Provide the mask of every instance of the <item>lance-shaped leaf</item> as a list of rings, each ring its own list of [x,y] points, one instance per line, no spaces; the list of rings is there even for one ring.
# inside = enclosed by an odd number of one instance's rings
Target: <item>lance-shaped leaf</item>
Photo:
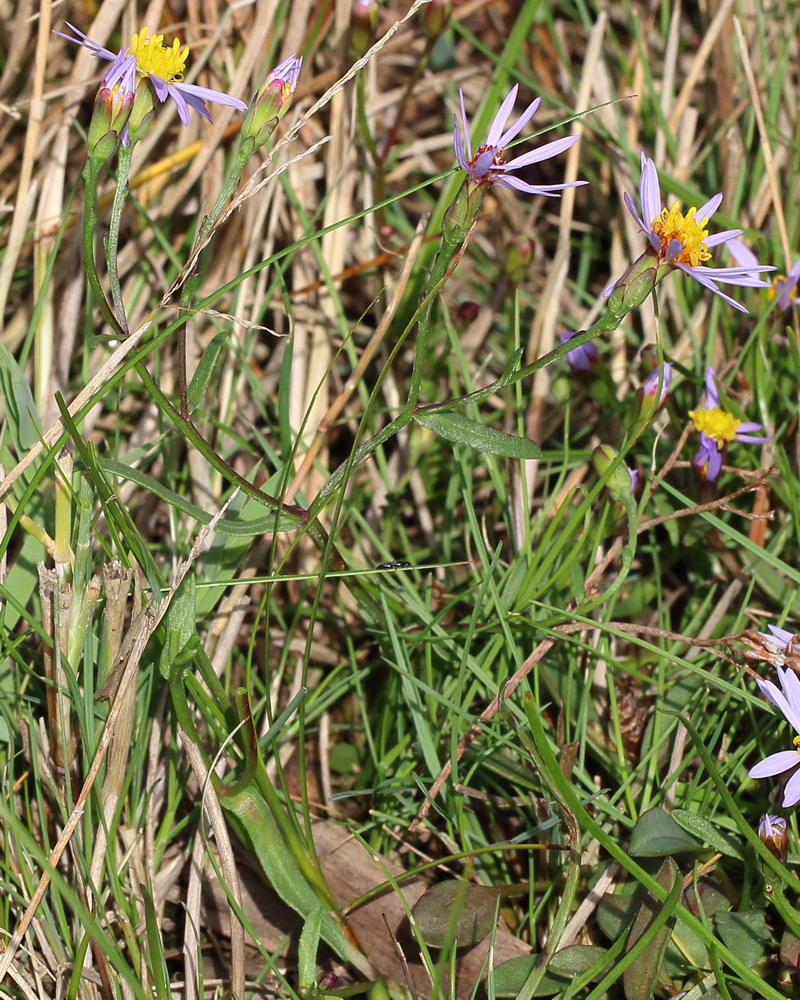
[[[472,420],[453,410],[443,410],[432,412],[421,412],[414,415],[414,419],[424,427],[447,440],[457,444],[469,446],[480,452],[506,457],[528,460],[541,458],[541,449],[531,440],[497,430]]]

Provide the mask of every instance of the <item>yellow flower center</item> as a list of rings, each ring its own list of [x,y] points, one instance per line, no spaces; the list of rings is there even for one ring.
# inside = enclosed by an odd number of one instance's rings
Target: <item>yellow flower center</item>
[[[786,275],[782,274],[772,276],[770,287],[766,290],[767,298],[770,302],[775,298],[778,292],[778,286],[780,282],[784,282],[786,279]]]
[[[671,242],[677,239],[682,249],[678,255],[671,257],[672,262],[678,262],[694,267],[711,258],[710,253],[704,242],[709,232],[704,228],[709,219],[696,220],[695,215],[697,209],[692,206],[685,215],[679,211],[677,204],[668,209],[663,209],[661,213],[652,223],[652,230],[661,241],[661,254],[665,255]]]
[[[702,409],[695,411],[688,411],[688,415],[693,422],[697,430],[716,440],[718,447],[722,448],[723,443],[733,441],[738,426],[743,422],[717,407],[712,409]]]
[[[793,744],[799,755],[800,753],[800,734],[793,739]]]
[[[168,83],[182,81],[186,62],[189,52],[188,46],[181,49],[181,41],[175,38],[170,49],[163,46],[164,35],[158,35],[148,38],[148,27],[143,27],[139,33],[133,35],[129,48],[130,53],[136,58],[138,72],[143,75],[153,74]]]

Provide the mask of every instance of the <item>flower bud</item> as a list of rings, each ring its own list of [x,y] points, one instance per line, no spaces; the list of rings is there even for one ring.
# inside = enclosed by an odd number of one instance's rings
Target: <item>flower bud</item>
[[[96,97],[92,119],[89,126],[87,141],[89,156],[95,168],[108,160],[115,150],[121,135],[126,142],[126,125],[131,114],[134,102],[136,75],[136,60],[124,50],[118,54],[104,76],[100,89]]]
[[[480,309],[479,305],[473,301],[467,300],[458,305],[455,315],[458,326],[462,329],[466,329],[478,317]]]
[[[619,464],[608,479],[606,485],[613,499],[623,502],[629,499],[635,487],[634,476],[638,479],[638,473],[634,470],[630,470],[623,464]],[[618,452],[611,445],[600,445],[593,450],[592,461],[596,471],[601,477],[605,477],[609,469],[618,456]]]
[[[785,862],[788,852],[788,838],[785,818],[770,814],[766,814],[762,819],[758,828],[758,835],[761,840],[770,851],[781,863]]]
[[[447,27],[452,13],[453,5],[452,0],[431,0],[424,8],[423,24],[425,32],[428,37],[434,39],[439,37]]]
[[[608,307],[619,319],[626,314],[643,303],[667,272],[659,273],[658,258],[653,250],[649,249],[636,260],[616,282],[603,293],[609,295]]]
[[[377,0],[355,0],[351,14],[350,29],[350,50],[352,58],[357,59],[364,55],[372,44],[379,17],[379,9]]]
[[[514,284],[520,283],[526,278],[533,259],[533,246],[530,240],[525,237],[516,235],[510,240],[504,263],[504,271]]]
[[[290,100],[296,89],[303,58],[292,54],[271,71],[244,118],[241,130],[241,134],[244,139],[251,138],[254,142],[254,151],[266,143],[277,125],[280,118],[288,108]]]
[[[136,93],[127,128],[127,136],[123,136],[123,142],[126,146],[129,142],[134,144],[144,137],[150,128],[154,113],[153,90],[149,80],[141,80],[136,89]]]
[[[476,220],[487,189],[484,185],[474,186],[467,178],[459,189],[453,201],[446,211],[442,225],[442,231],[446,240],[453,240],[465,237],[470,228]]]
[[[90,156],[99,163],[108,160],[115,150],[120,136],[129,118],[134,101],[134,94],[130,92],[120,93],[104,87],[100,89],[95,100],[94,111],[87,137],[87,144]]]
[[[639,420],[650,420],[665,403],[670,391],[672,368],[672,363],[665,362],[662,369],[657,366],[645,379],[637,391],[637,405],[638,411],[637,416]]]
[[[593,371],[599,359],[599,353],[596,345],[592,339],[568,352],[565,356],[570,368],[577,373],[587,374]],[[562,345],[578,334],[572,331],[566,331],[558,335]]]

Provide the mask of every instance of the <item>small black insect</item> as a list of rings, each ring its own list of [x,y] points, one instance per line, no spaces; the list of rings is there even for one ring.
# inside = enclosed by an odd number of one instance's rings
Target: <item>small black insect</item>
[[[377,565],[375,569],[382,570],[389,570],[411,568],[412,564],[411,562],[402,560],[383,562]]]

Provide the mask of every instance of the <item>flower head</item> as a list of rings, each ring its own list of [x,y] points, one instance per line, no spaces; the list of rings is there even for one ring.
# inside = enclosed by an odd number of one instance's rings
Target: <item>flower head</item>
[[[787,309],[792,305],[800,305],[800,298],[793,297],[800,279],[800,259],[797,259],[792,265],[787,275],[777,275],[774,285],[774,293],[777,297],[778,306],[782,309]]]
[[[795,749],[783,751],[770,755],[749,770],[749,776],[758,779],[783,774],[790,774],[784,791],[783,806],[790,807],[800,802],[800,680],[792,670],[776,668],[781,687],[780,688],[770,681],[757,679],[758,686],[765,698],[781,712],[786,720],[791,724],[797,734],[792,741]]]
[[[752,433],[762,428],[762,424],[742,421],[720,407],[715,371],[712,366],[708,366],[706,376],[706,407],[687,412],[700,434],[700,446],[691,463],[702,479],[712,482],[717,478],[722,465],[722,452],[730,441],[735,441],[752,444],[763,444],[772,439],[768,436],[759,436]]]
[[[770,299],[777,296],[777,306],[782,309],[787,309],[792,305],[800,305],[800,298],[793,297],[795,291],[800,280],[800,258],[794,262],[786,275],[779,274],[774,276],[767,294]],[[743,266],[758,266],[759,262],[755,254],[737,238],[728,242],[728,247],[736,263]]]
[[[568,352],[565,356],[568,364],[573,371],[583,373],[589,373],[593,370],[599,359],[599,353],[594,341],[590,340]],[[566,331],[558,335],[559,340],[561,344],[567,343],[572,337],[576,336],[576,331]]]
[[[754,287],[769,287],[757,275],[775,268],[755,264],[726,268],[703,267],[704,262],[711,258],[710,248],[729,242],[742,234],[743,230],[728,230],[710,235],[706,227],[722,201],[722,195],[718,193],[699,208],[692,207],[683,213],[678,203],[669,208],[662,207],[660,186],[654,161],[641,153],[640,214],[629,194],[624,194],[625,205],[640,228],[648,237],[651,253],[655,254],[661,276],[670,268],[680,269],[738,310],[748,312],[745,308],[719,289],[717,283]],[[617,282],[606,288],[606,294],[610,294]]]
[[[466,114],[463,91],[459,90],[461,117],[461,127],[454,115],[453,141],[456,159],[459,166],[475,185],[497,185],[536,195],[558,197],[560,191],[587,183],[583,181],[552,185],[532,185],[513,175],[514,171],[526,166],[552,158],[569,148],[578,140],[579,136],[570,136],[559,139],[514,158],[506,164],[503,159],[504,149],[522,130],[538,109],[541,98],[534,100],[511,127],[504,129],[517,97],[518,85],[515,85],[505,99],[490,126],[485,142],[477,148],[473,156],[470,129]]]
[[[784,862],[788,851],[788,836],[786,830],[786,820],[782,817],[766,813],[762,818],[758,828],[758,835],[764,844],[779,861]]]
[[[164,35],[148,36],[148,28],[144,27],[134,35],[128,48],[114,53],[95,42],[72,25],[67,22],[67,26],[78,38],[58,32],[54,32],[71,42],[89,49],[96,57],[116,63],[121,58],[127,74],[134,72],[137,79],[148,79],[152,85],[158,99],[162,103],[169,98],[174,102],[180,121],[185,125],[189,125],[191,109],[211,122],[206,100],[244,111],[247,107],[244,102],[219,91],[182,82],[189,50],[176,37],[170,48],[163,45]]]

